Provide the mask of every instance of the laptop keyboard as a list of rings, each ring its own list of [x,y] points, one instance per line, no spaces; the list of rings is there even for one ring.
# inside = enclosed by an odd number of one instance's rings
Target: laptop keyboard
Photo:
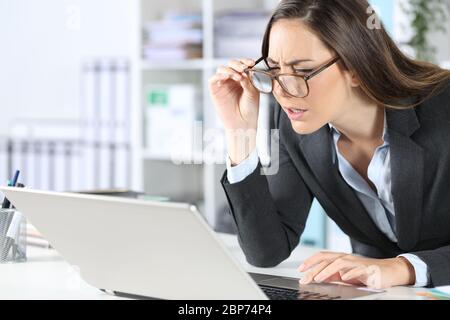
[[[268,296],[270,300],[334,300],[342,298],[338,296],[335,297],[327,295],[300,290],[284,288],[270,287],[272,286],[259,285],[263,292]]]

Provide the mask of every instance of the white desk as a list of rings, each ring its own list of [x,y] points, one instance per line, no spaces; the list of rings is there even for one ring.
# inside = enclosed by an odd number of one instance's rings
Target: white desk
[[[27,263],[0,264],[0,299],[121,299],[121,298],[109,295],[91,286],[81,279],[75,269],[63,260],[55,251],[35,248],[28,248],[28,259]],[[314,254],[317,250],[305,247],[298,247],[293,253],[290,258],[275,268],[267,269],[255,268],[246,263],[244,255],[238,244],[235,236],[225,235],[219,235],[232,253],[243,265],[246,270],[250,272],[272,274],[299,278],[299,274],[296,269],[304,259]],[[416,292],[426,290],[401,287],[389,289],[386,293],[378,294],[369,299],[422,299],[416,296]]]

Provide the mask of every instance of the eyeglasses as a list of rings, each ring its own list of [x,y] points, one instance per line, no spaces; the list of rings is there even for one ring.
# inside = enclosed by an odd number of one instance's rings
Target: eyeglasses
[[[308,96],[310,91],[308,81],[330,67],[340,59],[339,57],[335,57],[324,65],[312,71],[307,75],[301,75],[293,73],[279,74],[275,75],[269,72],[253,68],[249,68],[244,71],[249,77],[250,80],[254,87],[260,92],[268,94],[273,92],[274,86],[274,80],[276,80],[284,91],[289,95],[295,98],[304,98]],[[255,66],[265,59],[266,58],[262,57],[256,61]]]

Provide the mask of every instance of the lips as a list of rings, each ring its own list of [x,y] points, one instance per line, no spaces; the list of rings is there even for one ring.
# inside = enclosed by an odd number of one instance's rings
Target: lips
[[[307,110],[308,109],[293,108],[288,108],[289,111],[293,113],[295,113],[306,112]]]
[[[284,108],[289,118],[294,121],[298,121],[301,120],[308,111],[307,109],[301,108]]]

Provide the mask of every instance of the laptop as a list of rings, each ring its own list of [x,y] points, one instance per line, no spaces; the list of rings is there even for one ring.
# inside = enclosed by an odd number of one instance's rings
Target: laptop
[[[68,263],[79,268],[81,277],[89,284],[109,293],[138,298],[189,300],[252,300],[283,299],[327,300],[360,298],[374,293],[356,287],[334,284],[319,284],[300,286],[297,279],[261,274],[248,274],[241,264],[237,262],[204,219],[195,206],[184,203],[161,202],[84,194],[52,192],[10,187],[0,187],[10,201],[44,236]]]

